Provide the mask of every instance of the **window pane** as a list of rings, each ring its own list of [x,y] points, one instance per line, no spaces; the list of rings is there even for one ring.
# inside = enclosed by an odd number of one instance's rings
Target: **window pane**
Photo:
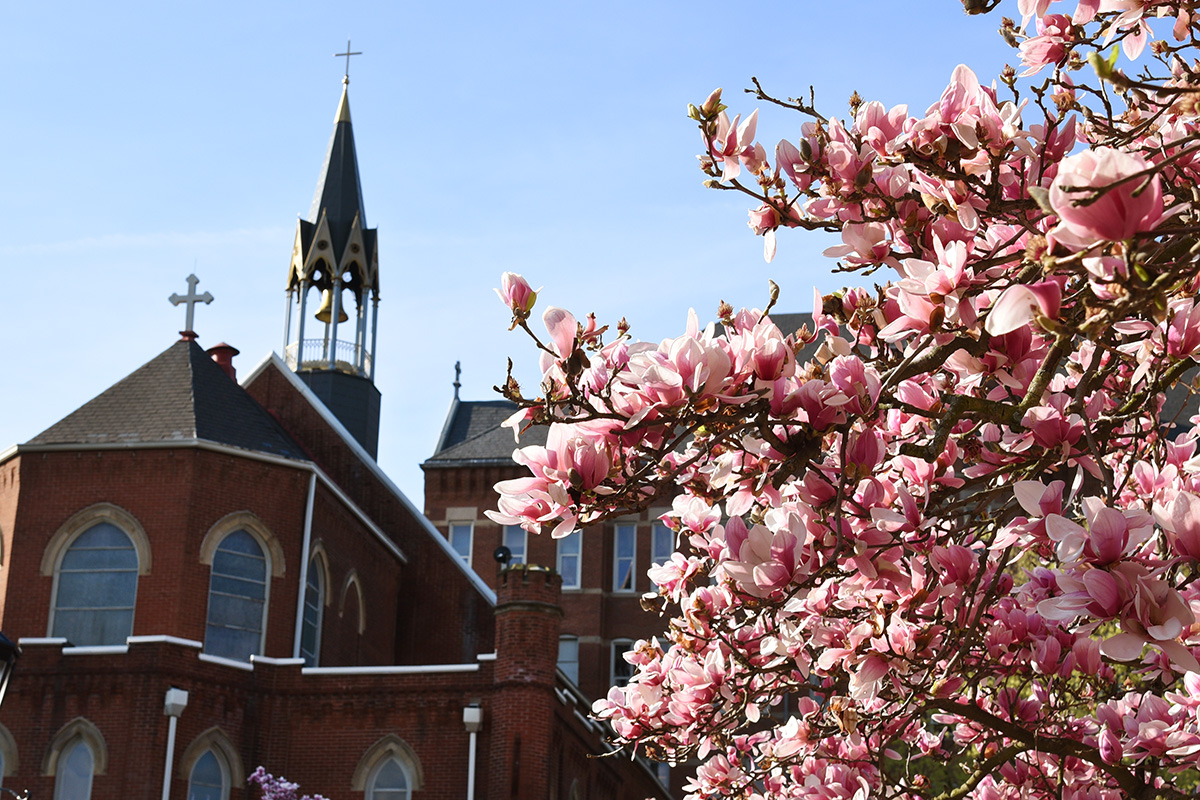
[[[634,576],[636,533],[636,525],[620,525],[615,527],[614,546],[614,554],[613,591],[634,591]]]
[[[305,659],[305,666],[316,666],[318,662],[321,620],[324,601],[323,574],[320,562],[314,558],[309,564],[305,596],[304,614],[301,635],[301,656]]]
[[[261,554],[257,557],[238,553],[218,550],[214,557],[214,566],[222,574],[250,580],[260,579],[264,571],[263,567],[265,562]]]
[[[237,660],[248,660],[251,655],[260,652],[265,611],[267,568],[265,555],[255,539],[246,531],[237,531],[224,538],[214,555],[210,588],[205,647],[207,653]]]
[[[653,528],[652,541],[652,562],[662,564],[669,561],[674,550],[674,533],[670,528],[657,523]]]
[[[472,523],[464,524],[450,524],[450,541],[453,548],[459,555],[463,562],[470,567],[471,561],[472,533]]]
[[[524,529],[516,525],[509,525],[504,527],[503,537],[504,541],[504,546],[508,547],[512,555],[509,564],[522,564],[526,563],[526,533]]]
[[[634,670],[633,665],[624,659],[624,654],[631,649],[633,642],[627,639],[613,640],[611,645],[612,661],[612,669],[611,673],[613,686],[625,686],[632,677]]]
[[[251,655],[257,654],[261,638],[260,632],[254,631],[242,631],[209,625],[206,631],[204,651],[209,654],[235,660],[248,661]]]
[[[57,764],[55,782],[55,800],[89,800],[91,790],[93,766],[93,758],[90,748],[81,740],[77,740],[60,754]]]
[[[580,588],[580,553],[581,531],[575,531],[557,542],[557,570],[562,578],[562,585],[564,589],[575,589]]]
[[[136,601],[138,558],[133,543],[123,531],[110,523],[101,522],[80,534],[63,554],[58,570],[52,636],[66,637],[75,646],[122,645],[132,633],[133,612]]]
[[[220,764],[213,752],[210,750],[205,752],[195,764],[190,774],[188,793],[188,800],[225,800],[225,785],[224,774]]]
[[[214,572],[211,586],[213,591],[231,595],[261,599],[265,597],[265,583],[260,581],[231,577]]]
[[[119,608],[132,608],[136,594],[137,576],[136,570],[126,572],[62,572],[59,577],[58,608],[69,609],[89,608],[94,609]]]
[[[77,540],[64,555],[61,565],[62,571],[120,571],[137,569],[137,554],[131,543],[126,548],[94,548],[80,547]]]
[[[104,611],[78,610],[56,611],[53,635],[65,638],[74,646],[107,646],[125,644],[132,630],[133,609]]]
[[[258,631],[261,626],[262,610],[263,606],[262,601],[217,593],[215,589],[210,597],[209,616],[209,623],[236,629]]]
[[[578,684],[579,656],[579,645],[578,638],[573,636],[563,636],[559,640],[557,665],[573,683]]]
[[[366,800],[408,800],[409,796],[407,776],[399,762],[391,757],[378,768],[372,779],[366,795]]]

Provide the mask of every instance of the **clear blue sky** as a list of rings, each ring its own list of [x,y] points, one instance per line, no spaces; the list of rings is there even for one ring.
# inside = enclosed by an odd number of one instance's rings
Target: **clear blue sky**
[[[166,302],[193,269],[217,301],[197,309],[196,327],[205,348],[225,340],[242,351],[235,363],[244,374],[282,343],[285,275],[297,216],[307,213],[332,125],[344,60],[331,57],[353,39],[350,94],[368,224],[379,229],[382,292],[377,377],[383,396],[380,463],[420,507],[424,490],[418,464],[431,454],[451,398],[454,361],[463,362],[463,398],[490,399],[511,354],[532,389],[536,355],[517,333],[506,333],[507,315],[492,291],[502,271],[518,271],[543,288],[542,301],[614,322],[624,313],[638,337],[655,340],[681,332],[689,307],[710,319],[718,301],[762,306],[769,277],[783,286],[781,310],[809,311],[812,287],[840,287],[820,253],[831,241],[819,234],[784,235],[774,264],[763,263],[761,241],[748,231],[743,198],[702,188],[695,158],[701,143],[684,107],[721,85],[733,110],[754,109],[740,92],[754,75],[778,94],[801,94],[815,84],[819,108],[843,117],[849,93],[922,110],[938,97],[956,63],[968,63],[987,81],[1015,55],[997,36],[998,14],[968,19],[957,0],[722,3],[498,3],[495,2],[12,3],[5,10],[8,46],[0,53],[3,98],[0,266],[6,303],[0,319],[6,359],[0,403],[0,448],[26,441],[169,346],[183,325],[183,312]],[[800,119],[763,107],[758,132],[767,145],[797,132]]]

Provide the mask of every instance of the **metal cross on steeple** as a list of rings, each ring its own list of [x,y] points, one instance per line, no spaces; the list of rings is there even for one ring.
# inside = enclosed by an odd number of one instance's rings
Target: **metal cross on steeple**
[[[454,399],[459,400],[459,391],[461,387],[460,379],[461,375],[461,362],[456,360],[455,367],[455,380],[453,384],[454,390]]]
[[[188,293],[182,296],[174,293],[169,297],[169,301],[174,305],[186,304],[186,320],[184,333],[194,335],[194,308],[197,302],[208,304],[214,300],[213,296],[208,292],[197,294],[195,290],[199,280],[194,274],[190,274],[186,280],[189,286]]]
[[[335,57],[340,57],[344,56],[346,59],[346,65],[344,77],[344,84],[349,82],[348,74],[349,70],[350,57],[354,55],[361,55],[362,51],[356,52],[351,52],[351,40],[348,38],[346,52],[334,54]]]

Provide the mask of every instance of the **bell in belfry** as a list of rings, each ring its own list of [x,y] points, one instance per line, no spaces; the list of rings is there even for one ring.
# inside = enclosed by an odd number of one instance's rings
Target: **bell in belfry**
[[[316,319],[328,324],[332,318],[333,294],[330,289],[324,289],[322,295],[322,300],[320,306],[315,315]],[[348,321],[348,316],[339,302],[338,315],[338,320],[339,324]]]

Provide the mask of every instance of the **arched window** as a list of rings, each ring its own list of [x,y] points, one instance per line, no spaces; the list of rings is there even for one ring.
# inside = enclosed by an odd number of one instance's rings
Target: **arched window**
[[[367,789],[364,800],[411,800],[411,788],[407,773],[400,761],[394,756],[381,761],[372,772],[367,785]]]
[[[176,777],[188,782],[187,800],[228,800],[233,787],[244,786],[245,776],[240,757],[227,736],[219,727],[212,727],[202,733],[189,744],[179,760],[176,771]]]
[[[269,567],[265,553],[254,536],[244,530],[236,530],[223,538],[213,554],[206,633],[204,651],[209,654],[242,661],[262,652],[265,627]]]
[[[420,792],[424,787],[423,767],[415,752],[404,740],[394,734],[388,734],[367,749],[354,772],[351,783],[351,789],[356,792],[363,791],[363,800],[410,800],[414,791]]]
[[[91,526],[78,535],[62,553],[55,574],[55,599],[52,615],[51,636],[66,638],[72,645],[80,646],[122,645],[132,633],[139,566],[138,553],[131,538],[120,528],[110,522],[103,521]]]
[[[326,596],[324,568],[319,556],[314,556],[309,563],[307,573],[301,636],[300,656],[304,659],[305,666],[314,667],[319,664],[323,611]]]
[[[230,785],[228,770],[222,760],[213,750],[209,748],[195,762],[189,774],[187,800],[228,800]]]
[[[83,738],[77,738],[67,743],[58,757],[55,774],[54,800],[89,800],[95,767],[95,759],[91,749]]]

